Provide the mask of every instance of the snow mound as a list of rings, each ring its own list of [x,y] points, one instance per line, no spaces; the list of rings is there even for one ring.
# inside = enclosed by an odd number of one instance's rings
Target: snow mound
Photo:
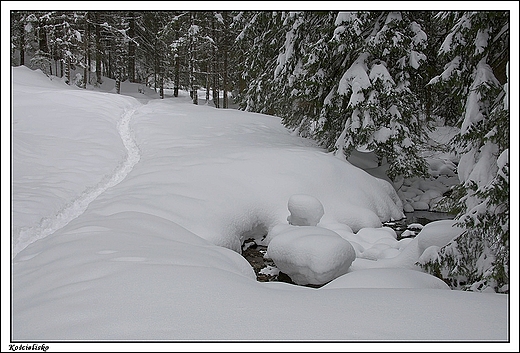
[[[323,289],[342,288],[412,288],[435,289],[445,289],[449,290],[449,286],[440,279],[429,274],[414,270],[394,268],[368,269],[350,272],[334,280],[322,287]]]
[[[321,219],[324,214],[324,210],[323,206],[319,200],[312,196],[308,195],[292,195],[288,202],[288,208],[291,214],[287,219],[289,224],[299,226],[315,226],[319,223]]]
[[[442,220],[429,223],[420,231],[416,238],[418,242],[419,250],[422,252],[431,246],[436,246],[440,248],[446,245],[461,234],[465,229],[455,226],[456,220]]]
[[[341,233],[342,236],[353,244],[357,251],[357,257],[373,260],[396,257],[400,253],[399,248],[399,244],[396,238],[397,236],[394,230],[388,227],[383,227],[381,228],[362,228],[357,234]]]
[[[309,226],[304,226],[284,231],[277,235],[269,244],[267,251],[267,256],[269,256],[280,270],[290,276],[295,283],[303,285],[308,284],[323,284],[333,279],[346,273],[356,256],[355,250],[351,244],[336,233],[325,228]]]

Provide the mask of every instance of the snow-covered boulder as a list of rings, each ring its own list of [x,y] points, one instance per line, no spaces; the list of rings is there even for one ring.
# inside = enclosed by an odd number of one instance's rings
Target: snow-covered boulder
[[[417,236],[416,238],[418,242],[419,249],[421,253],[425,250],[431,246],[436,246],[440,248],[446,245],[451,241],[460,235],[465,229],[455,225],[456,221],[454,220],[441,220],[439,221],[431,222],[424,226],[424,227]]]
[[[323,206],[319,200],[313,196],[300,194],[302,195],[292,195],[289,199],[288,204],[288,208],[291,214],[288,216],[287,220],[291,225],[300,226],[316,226],[320,221],[324,214],[324,210]]]
[[[356,253],[352,245],[335,232],[324,228],[312,226],[301,226],[282,232],[272,239],[268,246],[267,252],[267,256],[272,259],[280,271],[289,275],[294,282],[301,285],[310,284],[323,284],[346,273],[348,269],[356,257]]]

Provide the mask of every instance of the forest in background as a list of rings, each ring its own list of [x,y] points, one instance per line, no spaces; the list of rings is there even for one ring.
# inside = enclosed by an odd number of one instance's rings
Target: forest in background
[[[390,179],[427,175],[427,166],[421,153],[427,141],[428,131],[438,126],[455,126],[460,131],[446,147],[459,157],[458,174],[460,183],[445,201],[466,231],[454,241],[441,249],[421,266],[450,283],[452,287],[478,291],[490,288],[498,292],[509,292],[509,74],[509,11],[357,11],[353,12],[321,11],[286,12],[275,11],[11,11],[11,64],[38,68],[47,74],[62,77],[69,84],[84,88],[102,83],[102,77],[115,78],[117,94],[122,81],[138,82],[154,88],[163,98],[165,87],[192,92],[203,89],[216,108],[229,108],[231,101],[242,109],[281,117],[284,125],[301,135],[312,139],[340,158],[347,158],[354,150],[374,152],[381,164],[388,164],[387,173]],[[198,94],[192,94],[194,104],[198,104]]]

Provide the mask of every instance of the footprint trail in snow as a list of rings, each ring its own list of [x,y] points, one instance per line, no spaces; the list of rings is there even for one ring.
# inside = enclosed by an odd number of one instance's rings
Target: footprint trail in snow
[[[70,222],[84,213],[90,203],[106,190],[120,183],[130,172],[140,159],[140,152],[130,129],[130,121],[137,108],[137,106],[124,111],[117,125],[118,131],[127,152],[126,158],[112,174],[104,178],[96,185],[86,190],[76,199],[69,203],[60,211],[52,217],[43,218],[37,226],[22,229],[16,239],[13,235],[13,245],[12,258],[14,259],[16,255],[32,243],[48,236],[67,225]]]

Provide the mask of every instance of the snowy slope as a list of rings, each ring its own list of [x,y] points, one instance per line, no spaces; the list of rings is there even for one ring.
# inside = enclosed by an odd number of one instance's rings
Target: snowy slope
[[[477,340],[508,340],[508,296],[491,293],[473,293],[445,290],[433,277],[423,274],[402,280],[421,252],[417,242],[399,242],[380,229],[381,222],[402,217],[402,205],[390,185],[320,150],[309,141],[291,135],[275,117],[192,105],[187,98],[148,100],[71,88],[22,67],[13,69],[13,184],[12,337],[17,340],[333,340]],[[358,256],[348,273],[320,289],[277,283],[258,283],[248,262],[238,253],[245,237],[261,237],[277,226],[287,224],[287,202],[293,194],[308,194],[322,202],[325,214],[318,225],[333,230],[353,244]],[[370,281],[345,277],[369,269]]]

